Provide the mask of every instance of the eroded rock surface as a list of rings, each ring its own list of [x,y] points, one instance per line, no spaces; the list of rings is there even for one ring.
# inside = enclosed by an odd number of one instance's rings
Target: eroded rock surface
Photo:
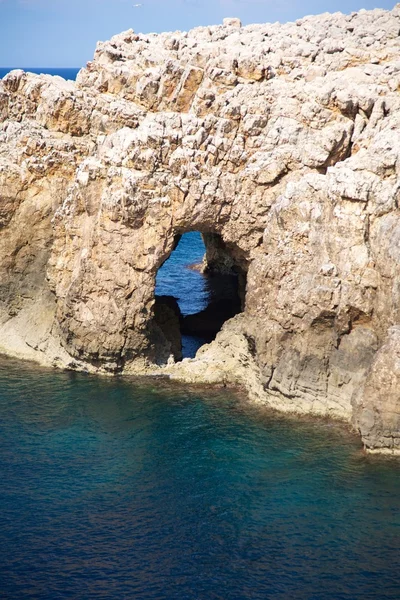
[[[109,372],[159,368],[180,379],[238,382],[246,386],[251,396],[281,410],[328,415],[348,419],[361,431],[365,445],[372,450],[400,451],[400,384],[398,328],[400,324],[400,4],[391,11],[377,10],[303,18],[295,23],[242,26],[237,19],[226,19],[223,25],[173,33],[141,35],[129,30],[98,46],[93,61],[79,73],[77,82],[13,71],[0,82],[0,346],[4,352],[59,366]],[[244,312],[226,323],[214,343],[201,349],[196,359],[163,367],[172,347],[154,317],[155,274],[174,246],[176,236],[190,229],[220,236],[234,263],[248,276]]]

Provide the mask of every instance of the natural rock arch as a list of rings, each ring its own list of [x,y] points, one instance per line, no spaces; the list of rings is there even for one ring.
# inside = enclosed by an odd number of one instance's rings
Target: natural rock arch
[[[0,84],[0,277],[0,345],[4,352],[59,366],[103,372],[159,372],[151,328],[156,270],[173,248],[175,234],[188,228],[220,235],[225,245],[239,249],[248,267],[245,312],[229,321],[213,343],[194,360],[162,369],[165,374],[187,380],[230,382],[244,385],[252,397],[280,410],[327,415],[348,419],[361,431],[366,448],[395,452],[400,448],[400,358],[399,249],[400,230],[399,185],[400,72],[398,62],[399,49],[400,5],[391,10],[305,17],[295,23],[242,26],[236,20],[186,33],[137,35],[131,29],[98,46],[94,59],[80,73],[76,83],[13,71]]]
[[[165,353],[160,351],[157,359],[166,362],[173,360],[178,361],[185,356],[181,341],[185,339],[188,344],[191,338],[191,349],[213,341],[225,322],[245,310],[247,270],[247,260],[235,245],[226,245],[219,234],[208,232],[194,232],[187,231],[175,235],[173,250],[161,266],[157,278],[162,268],[167,269],[169,283],[163,285],[162,278],[160,283],[161,291],[170,293],[166,295],[155,295],[155,303],[153,309],[155,323],[161,330],[157,346],[165,349]],[[178,250],[182,237],[191,233],[197,233],[203,244],[203,252],[199,264],[190,264],[190,258],[186,256],[186,263],[182,263],[182,251],[178,254],[180,261],[177,266],[168,267],[169,261]],[[195,310],[190,298],[193,292],[204,294],[199,307]],[[185,281],[192,270],[191,283],[199,289],[190,291]],[[183,301],[190,312],[181,312],[179,300]],[[178,289],[185,297],[175,298]]]

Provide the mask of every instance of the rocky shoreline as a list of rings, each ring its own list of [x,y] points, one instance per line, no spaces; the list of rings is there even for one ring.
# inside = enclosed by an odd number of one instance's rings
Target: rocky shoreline
[[[93,61],[80,71],[76,82],[14,70],[0,82],[0,348],[3,353],[51,366],[103,373],[161,373],[185,381],[244,385],[252,399],[284,412],[321,415],[346,420],[359,432],[367,451],[400,454],[400,6],[392,9],[307,17],[294,23],[242,26],[237,19],[225,19],[224,24],[182,32],[142,35],[129,30],[97,46]],[[243,311],[225,323],[214,341],[200,349],[195,359],[173,362],[173,343],[159,320],[155,316],[155,276],[183,233],[194,229],[204,235],[209,263],[216,276],[232,266],[240,276]]]

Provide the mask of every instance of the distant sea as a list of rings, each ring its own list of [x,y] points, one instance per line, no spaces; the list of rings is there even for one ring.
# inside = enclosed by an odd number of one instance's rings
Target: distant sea
[[[192,264],[200,264],[205,254],[205,247],[200,233],[192,231],[183,235],[177,247],[158,272],[156,282],[156,295],[175,296],[183,316],[199,312],[205,309],[211,299],[212,291],[209,289],[207,279],[197,270],[189,268]],[[193,358],[200,347],[207,341],[203,338],[192,336],[182,335],[182,349],[184,357]]]
[[[75,80],[80,68],[54,68],[40,67],[36,68],[24,67],[0,67],[0,79],[7,75],[11,71],[15,69],[21,69],[28,72],[38,74],[42,74],[57,75],[62,77],[68,80]]]

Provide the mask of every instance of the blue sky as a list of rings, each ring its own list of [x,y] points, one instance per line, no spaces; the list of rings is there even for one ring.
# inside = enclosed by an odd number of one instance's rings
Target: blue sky
[[[290,21],[309,14],[340,11],[348,13],[362,8],[371,9],[376,7],[392,9],[397,0],[112,0],[0,0],[0,67],[80,67],[92,58],[97,40],[104,40],[121,31],[131,28],[138,32],[186,30],[199,25],[219,24],[225,16],[240,17],[244,24],[259,22]]]

